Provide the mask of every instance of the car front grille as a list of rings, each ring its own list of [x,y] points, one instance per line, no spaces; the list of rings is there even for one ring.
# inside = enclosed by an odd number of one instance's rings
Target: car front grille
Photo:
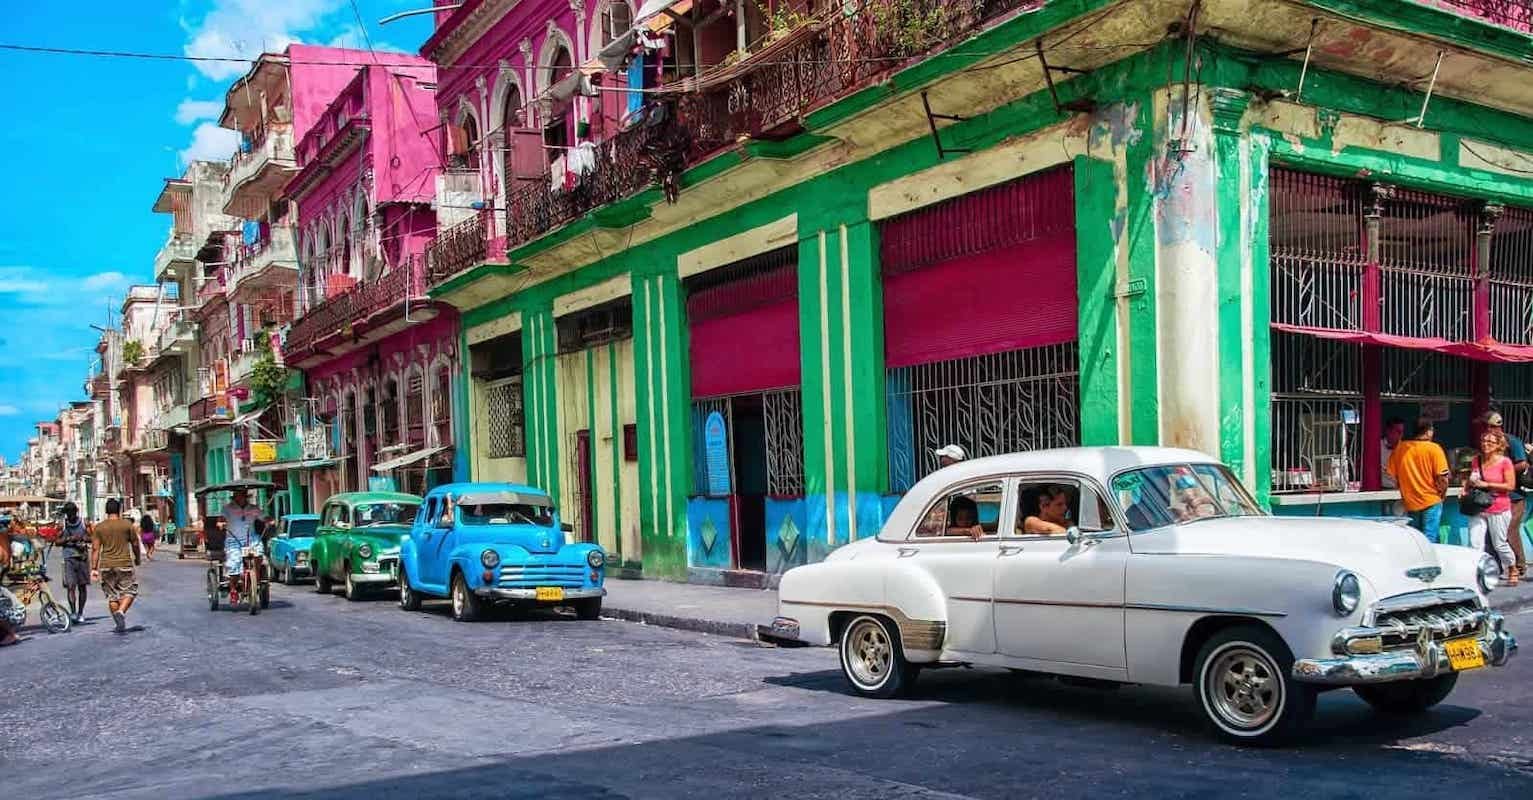
[[[498,585],[507,588],[525,588],[543,586],[555,586],[569,588],[577,588],[584,585],[584,567],[575,565],[526,564],[524,565],[504,565],[500,567]]]
[[[1454,602],[1405,610],[1379,613],[1373,625],[1383,632],[1385,649],[1415,645],[1424,629],[1435,642],[1480,633],[1484,627],[1486,612],[1475,599]]]

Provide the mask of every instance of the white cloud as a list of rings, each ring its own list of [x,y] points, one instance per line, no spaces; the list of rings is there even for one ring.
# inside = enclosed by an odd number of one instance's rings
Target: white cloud
[[[107,271],[90,275],[82,279],[80,286],[83,290],[90,292],[100,292],[116,288],[126,287],[130,282],[129,277],[120,271]]]
[[[46,292],[49,287],[46,282],[26,277],[23,270],[8,268],[0,268],[0,295],[9,294],[35,294]]]
[[[21,409],[14,405],[4,404],[0,404],[0,416],[15,416],[21,414]]]
[[[182,100],[178,106],[175,115],[176,123],[183,125],[188,125],[201,120],[215,119],[221,114],[223,107],[223,102],[218,100],[201,101],[188,98]]]
[[[187,147],[179,152],[181,163],[185,165],[198,160],[225,160],[231,156],[238,145],[239,137],[236,132],[219,126],[212,122],[202,122],[194,129],[191,142]]]
[[[201,20],[193,23],[183,22],[189,37],[183,51],[189,56],[253,59],[262,52],[279,51],[297,39],[297,34],[313,29],[326,17],[342,7],[342,0],[214,0],[211,9]],[[210,79],[221,81],[239,76],[248,70],[248,64],[236,61],[195,62],[197,70]]]

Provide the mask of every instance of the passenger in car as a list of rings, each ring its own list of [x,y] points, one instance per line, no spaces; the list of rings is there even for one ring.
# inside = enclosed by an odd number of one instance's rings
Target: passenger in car
[[[1071,524],[1070,515],[1070,493],[1068,487],[1057,485],[1050,485],[1042,488],[1036,495],[1036,506],[1027,513],[1018,532],[1022,534],[1037,535],[1052,535],[1065,533]]]
[[[972,499],[965,497],[956,497],[951,501],[949,509],[947,535],[952,536],[965,536],[975,539],[983,537],[986,533],[979,521],[978,506]]]
[[[1188,473],[1180,473],[1172,479],[1174,489],[1169,509],[1178,522],[1182,522],[1215,516],[1220,513],[1219,507],[1194,476]]]

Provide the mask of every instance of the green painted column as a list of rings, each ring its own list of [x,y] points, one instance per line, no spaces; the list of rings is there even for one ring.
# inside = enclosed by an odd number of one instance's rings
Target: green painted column
[[[1250,243],[1245,234],[1250,205],[1246,199],[1250,175],[1240,123],[1251,99],[1247,93],[1236,89],[1216,88],[1210,92],[1216,177],[1218,232],[1216,243],[1219,349],[1219,426],[1220,458],[1249,482],[1252,478],[1249,427],[1247,413],[1250,401],[1247,390],[1250,382],[1248,346],[1252,299],[1250,288]]]
[[[544,304],[523,309],[523,331],[522,336],[525,437],[529,479],[532,484],[543,489],[557,499],[560,495],[559,444],[557,432],[557,373],[556,368],[557,336],[551,304]]]
[[[809,562],[818,561],[838,545],[876,534],[881,523],[880,494],[888,489],[888,474],[882,292],[876,225],[865,220],[828,226],[801,217],[798,274],[807,535]]]
[[[1123,181],[1126,195],[1124,218],[1116,236],[1126,267],[1127,280],[1118,288],[1120,318],[1126,318],[1127,336],[1120,362],[1126,365],[1130,407],[1128,444],[1155,445],[1160,443],[1156,294],[1157,245],[1155,219],[1155,180],[1157,161],[1153,96],[1145,93],[1131,107],[1133,112],[1132,129],[1137,134],[1127,143]]]
[[[1120,444],[1118,319],[1116,310],[1117,254],[1113,232],[1115,226],[1121,219],[1117,203],[1119,186],[1113,162],[1078,155],[1074,161],[1074,190],[1077,245],[1077,275],[1080,382],[1080,444],[1088,446]]]
[[[1271,271],[1269,261],[1269,138],[1263,133],[1251,133],[1247,143],[1246,214],[1243,235],[1250,264],[1251,342],[1250,374],[1251,400],[1248,410],[1252,457],[1249,472],[1252,489],[1263,504],[1268,502],[1271,489],[1272,448],[1271,321]]]
[[[460,322],[458,332],[457,360],[453,385],[455,394],[453,401],[454,413],[453,433],[454,441],[453,480],[458,481],[473,481],[473,447],[477,445],[472,434],[474,427],[470,422],[469,405],[470,377],[472,369],[471,355],[466,336],[466,331]]]
[[[673,259],[661,270],[636,270],[633,274],[633,324],[635,340],[636,418],[639,452],[639,517],[643,571],[648,576],[683,580],[687,574],[687,498],[691,473],[690,380],[682,288]]]
[[[287,492],[289,496],[289,513],[305,513],[306,509],[303,500],[303,492],[299,477],[299,471],[290,469],[286,471]]]

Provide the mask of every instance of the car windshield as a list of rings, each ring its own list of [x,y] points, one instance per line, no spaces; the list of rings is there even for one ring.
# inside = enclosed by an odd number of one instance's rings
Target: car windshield
[[[1213,518],[1263,515],[1262,512],[1246,490],[1226,467],[1216,464],[1181,464],[1149,467],[1123,472],[1113,479],[1112,488],[1132,530],[1139,531]]]
[[[301,519],[299,520],[288,520],[286,527],[287,535],[291,537],[313,537],[318,527],[318,519]]]
[[[538,505],[507,503],[460,504],[459,508],[462,524],[472,525],[528,524],[545,527],[551,526],[553,521],[553,511],[551,507]]]
[[[376,503],[361,505],[354,510],[355,527],[364,527],[388,524],[413,524],[419,504],[392,502],[389,503]]]

